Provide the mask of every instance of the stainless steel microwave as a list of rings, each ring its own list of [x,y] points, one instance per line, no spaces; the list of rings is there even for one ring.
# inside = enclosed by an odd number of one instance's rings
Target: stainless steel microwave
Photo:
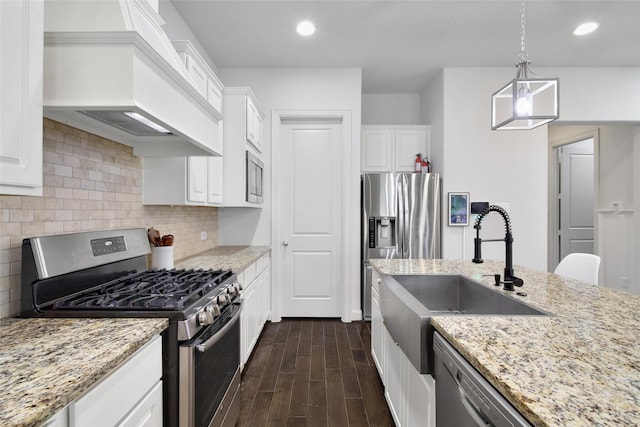
[[[261,204],[263,201],[263,178],[264,164],[259,158],[249,151],[247,149],[246,154],[246,201],[248,202]]]

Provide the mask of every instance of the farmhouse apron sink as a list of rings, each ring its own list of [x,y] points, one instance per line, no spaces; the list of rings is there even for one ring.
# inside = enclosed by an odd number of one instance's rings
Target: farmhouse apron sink
[[[505,316],[544,316],[548,314],[521,301],[461,275],[390,275],[383,278],[380,289],[381,299],[381,310],[384,323],[395,342],[400,346],[407,357],[420,373],[433,373],[433,335],[434,329],[430,324],[430,318],[434,316],[475,316],[482,315]]]

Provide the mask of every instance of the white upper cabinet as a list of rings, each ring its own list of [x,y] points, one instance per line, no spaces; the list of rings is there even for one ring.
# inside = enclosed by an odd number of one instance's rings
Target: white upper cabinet
[[[208,196],[208,191],[207,187],[208,183],[208,157],[187,157],[187,171],[188,175],[187,188],[188,193],[187,202],[206,204]]]
[[[430,153],[428,141],[429,132],[426,126],[419,129],[401,129],[395,130],[395,156],[394,163],[396,172],[411,172],[415,171],[415,164],[416,154],[420,152],[423,157],[429,157]]]
[[[174,40],[172,43],[186,67],[193,86],[218,112],[222,114],[222,97],[223,85],[208,65],[204,59],[198,52],[190,41],[186,40]]]
[[[44,24],[43,1],[0,1],[0,94],[0,194],[29,195],[35,196],[42,195],[43,172],[42,168],[43,150],[43,30]]]
[[[195,60],[193,56],[186,56],[185,61],[186,66],[190,76],[193,80],[194,86],[203,97],[206,98],[208,90],[207,87],[207,76],[204,67],[201,66],[198,61]]]
[[[207,204],[217,206],[222,204],[224,200],[223,197],[224,181],[224,159],[221,157],[207,157]]]
[[[208,156],[191,156],[187,157],[143,157],[143,205],[177,205],[200,206],[221,206],[224,200],[223,194],[224,188],[224,161],[222,157]],[[218,139],[223,142],[224,125],[220,121],[218,131]]]
[[[252,100],[251,96],[246,96],[246,139],[260,152],[262,152],[262,136],[263,116],[256,106],[256,103]]]
[[[201,206],[219,206],[222,202],[222,157],[193,156],[189,157],[143,158],[143,205],[178,205]]]
[[[370,129],[363,127],[361,137],[362,141],[361,150],[361,170],[364,172],[391,172],[393,168],[394,142],[394,136],[393,131],[386,129]]]
[[[421,153],[423,157],[430,155],[430,126],[398,126],[368,125],[362,127],[361,144],[361,172],[414,172],[416,154]]]
[[[263,204],[247,202],[247,153],[262,162],[261,153],[263,149],[262,136],[262,121],[264,116],[257,100],[250,87],[225,87],[223,99],[224,125],[224,206],[231,207],[246,207],[261,208]],[[259,179],[262,184],[263,175]]]

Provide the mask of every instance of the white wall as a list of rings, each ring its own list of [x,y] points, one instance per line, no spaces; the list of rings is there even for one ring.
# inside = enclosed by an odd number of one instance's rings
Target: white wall
[[[634,148],[633,143],[634,127],[630,125],[620,125],[618,126],[600,126],[599,182],[600,186],[600,194],[597,209],[612,209],[612,203],[619,203],[621,209],[634,208],[634,184],[633,180],[634,160]]]
[[[640,258],[640,253],[634,250],[634,238],[640,231],[634,223],[636,218],[640,213],[634,212],[640,208],[640,204],[634,201],[634,178],[634,164],[638,154],[634,152],[634,136],[635,128],[631,126],[602,126],[600,130],[599,197],[597,204],[596,222],[598,231],[598,253],[602,258],[601,270],[602,284],[611,287],[640,293],[640,276],[635,276],[634,269]],[[625,213],[611,213],[615,202]]]
[[[427,124],[422,121],[420,94],[390,94],[385,93],[381,94],[362,94],[362,125],[420,125]]]
[[[265,115],[263,132],[265,143],[264,162],[268,167],[271,163],[271,109],[293,110],[297,109],[334,110],[352,110],[353,130],[351,143],[360,144],[361,105],[361,69],[335,69],[323,68],[303,69],[299,68],[237,69],[220,68],[217,73],[225,86],[251,86]],[[265,202],[262,209],[230,208],[219,209],[219,240],[221,245],[271,245],[271,169],[267,167],[265,181]]]
[[[618,68],[549,68],[535,69],[536,74],[543,76],[551,76],[556,75],[560,80],[560,116],[559,123],[630,122],[640,123],[640,68],[636,67]]]
[[[421,102],[421,112],[423,122],[430,125],[430,139],[431,143],[430,148],[430,160],[433,172],[444,174],[443,165],[444,167],[444,142],[445,138],[444,119],[444,73],[442,70],[437,76],[432,79],[421,94],[420,98]]]
[[[547,155],[548,145],[547,126],[530,131],[490,131],[490,95],[514,76],[513,68],[448,68],[443,70],[442,78],[435,78],[422,93],[422,109],[425,122],[432,124],[432,134],[442,132],[442,146],[443,200],[446,204],[446,193],[453,191],[470,191],[472,201],[505,202],[509,203],[514,235],[514,264],[542,270],[547,269]],[[539,75],[560,77],[560,119],[555,123],[615,122],[640,123],[640,68],[556,68],[534,70]],[[473,252],[473,228],[454,228],[443,225],[443,257],[451,259],[471,259]],[[634,253],[625,255],[618,249],[604,256],[612,257],[629,256],[638,282],[640,237],[630,237]],[[634,181],[638,183],[640,174],[636,166],[640,163],[638,127],[634,127],[634,154],[626,162],[632,161]],[[483,244],[483,258],[504,259],[504,246],[498,243]],[[482,237],[489,238],[501,234],[499,220],[491,224],[483,224]],[[634,193],[634,204],[638,205],[640,197],[637,186],[617,189],[622,198]],[[606,177],[613,185],[626,186],[618,177]],[[440,107],[443,115],[441,131],[439,112]],[[437,137],[433,137],[433,147],[438,147]],[[640,221],[636,213],[634,221],[637,228]],[[628,163],[623,169],[629,174]],[[628,236],[638,235],[637,230]]]
[[[546,190],[547,168],[547,137],[546,126],[528,132],[492,131],[490,127],[490,95],[513,76],[512,69],[490,68],[452,68],[444,70],[443,124],[443,203],[448,192],[470,192],[470,201],[484,201],[492,203],[509,203],[508,211],[511,217],[514,241],[513,259],[515,264],[542,270],[546,269],[547,231],[547,207]],[[443,259],[473,258],[473,243],[474,231],[472,227],[450,227],[443,225]],[[483,220],[481,238],[486,239],[504,237],[504,225],[499,215],[492,213]],[[504,243],[483,243],[483,259],[504,259]],[[444,218],[446,222],[446,205]]]

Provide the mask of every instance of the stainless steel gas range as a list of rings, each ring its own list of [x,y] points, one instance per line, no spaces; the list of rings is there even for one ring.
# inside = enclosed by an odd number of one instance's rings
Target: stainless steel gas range
[[[150,253],[146,229],[140,228],[67,234],[24,239],[22,249],[22,300],[21,315],[25,317],[165,317],[169,319],[169,327],[163,335],[163,379],[164,427],[234,426],[239,415],[240,355],[240,329],[239,320],[242,307],[241,289],[235,275],[231,270],[150,270],[146,268],[146,255]]]

